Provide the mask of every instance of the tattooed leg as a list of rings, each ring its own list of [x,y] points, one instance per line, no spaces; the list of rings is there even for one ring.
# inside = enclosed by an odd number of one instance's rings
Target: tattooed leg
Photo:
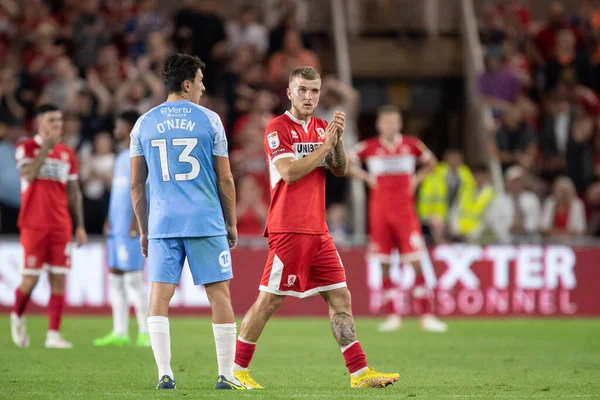
[[[332,332],[334,337],[340,346],[340,347],[344,347],[357,340],[356,337],[356,330],[354,320],[352,316],[351,305],[351,296],[349,291],[346,287],[321,293],[322,296],[328,304]]]
[[[332,315],[331,320],[331,328],[335,339],[338,343],[340,347],[344,347],[350,344],[356,340],[356,331],[354,322],[353,318],[350,314],[343,312],[339,312]]]

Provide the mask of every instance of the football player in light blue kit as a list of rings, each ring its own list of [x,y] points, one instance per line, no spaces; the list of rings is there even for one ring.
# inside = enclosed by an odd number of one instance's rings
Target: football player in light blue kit
[[[131,197],[140,232],[141,251],[148,259],[148,273],[151,286],[148,327],[159,378],[158,389],[175,389],[175,381],[170,362],[171,358],[168,307],[180,278],[186,257],[195,285],[204,285],[212,310],[213,331],[216,345],[218,368],[217,389],[247,389],[232,375],[236,342],[236,325],[229,292],[229,281],[233,278],[230,251],[237,243],[237,234],[235,208],[235,188],[228,158],[227,142],[223,126],[217,114],[198,104],[205,88],[202,81],[204,64],[195,56],[177,54],[167,58],[162,73],[163,81],[169,94],[166,102],[144,114],[136,123],[131,133]],[[145,183],[148,178],[150,195],[146,198]]]
[[[129,318],[129,305],[127,299],[127,289],[131,295],[136,313],[138,328],[138,336],[136,344],[139,347],[150,347],[150,339],[147,325],[148,309],[148,289],[143,277],[144,259],[141,253],[138,227],[133,210],[130,195],[130,133],[140,116],[136,110],[122,112],[115,121],[114,136],[118,140],[122,150],[117,157],[114,170],[108,216],[105,231],[107,238],[108,261],[110,266],[109,281],[109,298],[111,303],[113,318],[113,329],[111,333],[104,337],[94,340],[94,346],[122,346],[131,344],[128,332]]]

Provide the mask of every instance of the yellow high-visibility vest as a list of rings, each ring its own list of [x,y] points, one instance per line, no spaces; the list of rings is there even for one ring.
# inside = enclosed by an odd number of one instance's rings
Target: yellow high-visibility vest
[[[427,220],[434,216],[445,221],[448,217],[448,191],[446,178],[449,168],[447,164],[442,162],[437,165],[435,170],[423,180],[420,188],[417,206],[419,217],[423,220]],[[465,196],[471,196],[475,189],[475,181],[469,168],[464,164],[458,167],[458,174],[461,181],[457,198],[459,204]]]
[[[495,195],[494,189],[491,185],[487,185],[477,193],[474,193],[472,197],[465,196],[459,205],[457,233],[464,236],[469,236],[477,234],[481,229],[483,225],[483,216],[488,206],[492,201]]]

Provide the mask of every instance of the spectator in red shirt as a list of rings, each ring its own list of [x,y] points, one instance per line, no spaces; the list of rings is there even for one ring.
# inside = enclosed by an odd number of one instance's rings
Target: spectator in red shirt
[[[239,235],[262,235],[265,225],[267,215],[268,207],[264,199],[262,191],[260,186],[256,179],[251,175],[246,175],[238,181],[238,197],[236,209],[238,219],[237,227]]]
[[[277,104],[278,98],[269,91],[264,89],[256,91],[252,91],[244,96],[240,96],[238,99],[237,103],[248,102],[250,107],[250,111],[239,117],[234,124],[231,133],[231,140],[236,148],[241,147],[243,139],[243,133],[247,125],[252,121],[270,120],[274,118],[273,111]]]
[[[589,115],[597,118],[600,117],[600,99],[596,93],[591,89],[578,83],[575,74],[573,70],[567,70],[562,73],[562,78],[557,87],[557,91],[560,95],[565,97],[571,104],[581,107],[584,112]]]
[[[576,47],[579,48],[583,43],[583,38],[580,31],[571,25],[566,16],[564,5],[559,1],[553,1],[550,7],[549,18],[545,27],[537,33],[534,39],[534,45],[536,53],[535,56],[537,62],[543,65],[552,57],[556,44],[558,32],[563,29],[567,29],[572,30],[576,40]]]
[[[548,237],[555,238],[566,238],[583,235],[586,231],[586,221],[585,208],[581,200],[577,198],[576,191],[573,182],[567,177],[558,177],[554,184],[553,194],[545,200],[543,207],[541,219],[541,232]]]
[[[113,93],[115,93],[119,86],[126,77],[126,73],[125,68],[119,54],[117,46],[112,43],[108,43],[99,50],[95,65],[92,69],[98,76],[104,85]]]
[[[499,0],[496,6],[496,12],[506,20],[513,23],[510,25],[518,24],[517,27],[524,31],[527,30],[531,21],[531,16],[529,10],[522,4],[521,0]]]
[[[275,53],[271,57],[268,62],[267,81],[274,85],[287,84],[289,73],[295,68],[301,66],[309,66],[313,67],[317,70],[321,70],[319,60],[316,54],[311,50],[304,48],[301,37],[300,32],[292,29],[286,32],[284,38],[283,50]]]
[[[267,200],[270,194],[268,171],[265,164],[265,158],[263,146],[264,134],[266,127],[265,122],[255,121],[251,121],[246,126],[241,138],[240,147],[230,153],[231,168],[235,176],[239,176],[252,175],[263,189],[264,198]],[[266,120],[267,125],[269,120]]]
[[[589,83],[589,62],[587,57],[577,52],[577,47],[576,37],[571,29],[562,29],[557,32],[555,46],[553,54],[547,61],[545,68],[546,87],[550,89],[555,87],[564,73],[567,72],[575,75],[577,81],[585,84]]]

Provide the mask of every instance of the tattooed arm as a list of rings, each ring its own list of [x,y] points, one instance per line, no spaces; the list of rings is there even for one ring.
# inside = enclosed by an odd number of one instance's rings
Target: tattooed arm
[[[326,158],[326,162],[332,172],[335,176],[340,177],[345,176],[347,172],[348,166],[347,158],[343,143],[340,136],[334,149],[330,152]]]
[[[86,243],[87,243],[87,234],[84,227],[83,205],[82,196],[79,183],[76,179],[68,181],[67,186],[67,190],[69,210],[75,227],[75,237],[78,247]]]
[[[337,142],[333,150],[328,155],[325,160],[333,174],[338,177],[345,176],[347,172],[348,166],[345,149],[344,149],[342,137],[345,126],[345,115],[343,112],[335,111],[332,123],[338,124],[337,131]]]

